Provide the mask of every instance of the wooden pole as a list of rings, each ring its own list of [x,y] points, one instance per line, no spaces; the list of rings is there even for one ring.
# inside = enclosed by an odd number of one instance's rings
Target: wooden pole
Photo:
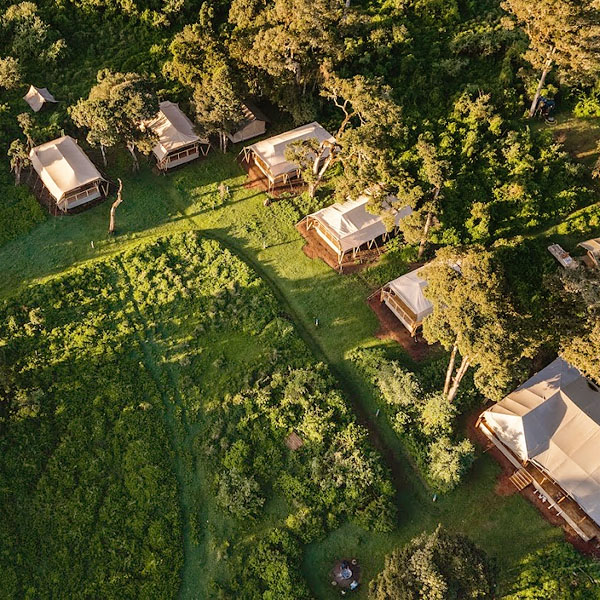
[[[118,193],[117,191],[117,197],[111,207],[110,214],[110,222],[108,231],[109,235],[113,235],[115,231],[115,213],[118,206],[122,201],[122,181],[119,177],[118,181],[119,183]]]

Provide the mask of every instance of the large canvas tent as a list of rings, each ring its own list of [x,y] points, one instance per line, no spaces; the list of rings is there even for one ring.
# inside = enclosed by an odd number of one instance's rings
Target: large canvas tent
[[[600,391],[577,370],[562,359],[558,358],[502,400],[481,414],[480,424],[516,456],[522,464],[532,463],[563,490],[596,524],[600,525]]]
[[[159,104],[159,112],[157,117],[145,124],[158,136],[158,142],[152,150],[157,162],[158,169],[165,170],[189,162],[199,157],[201,152],[205,156],[210,148],[209,139],[201,138],[195,133],[192,122],[181,110],[177,104],[169,101],[164,101]]]
[[[237,131],[227,136],[232,143],[238,143],[258,136],[264,134],[266,129],[267,119],[257,108],[250,104],[244,104],[243,108],[245,120],[238,129]]]
[[[355,257],[358,251],[362,246],[373,247],[380,237],[383,242],[391,233],[395,233],[401,219],[411,214],[412,210],[409,206],[400,207],[396,198],[391,196],[384,202],[383,209],[394,211],[394,228],[392,232],[388,232],[381,216],[369,213],[366,208],[369,199],[368,195],[364,195],[355,200],[350,200],[343,203],[337,203],[316,212],[306,217],[306,226],[307,230],[314,228],[321,238],[333,249],[340,264],[346,254],[351,253]]]
[[[297,128],[258,142],[243,149],[244,157],[248,165],[253,161],[267,179],[271,189],[280,183],[285,183],[300,177],[298,165],[285,159],[285,150],[291,143],[315,138],[321,143],[327,143],[333,145],[335,141],[334,137],[317,122],[313,122]],[[323,161],[328,157],[330,150],[328,147],[323,154]]]
[[[427,286],[427,281],[421,277],[422,270],[426,267],[421,267],[386,284],[381,290],[380,298],[403,324],[412,336],[416,335],[418,328],[422,325],[423,321],[433,310],[433,305],[430,300],[425,297],[424,290]]]
[[[38,88],[32,85],[31,85],[27,93],[23,98],[27,102],[34,112],[39,112],[45,103],[57,103],[57,101],[47,88]]]
[[[36,147],[31,150],[29,157],[33,167],[43,185],[49,193],[60,210],[66,212],[108,194],[108,183],[103,177],[88,157],[71,136],[64,136]]]
[[[595,238],[579,243],[578,245],[586,250],[590,260],[596,267],[600,267],[600,238]]]

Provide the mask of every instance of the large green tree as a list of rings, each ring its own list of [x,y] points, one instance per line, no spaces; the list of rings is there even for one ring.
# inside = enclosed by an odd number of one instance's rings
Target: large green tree
[[[474,382],[484,395],[495,400],[501,399],[508,386],[520,373],[521,359],[533,357],[541,342],[530,329],[527,319],[516,310],[503,271],[503,267],[492,251],[476,246],[462,250],[445,248],[438,251],[436,259],[427,266],[422,275],[429,282],[424,294],[433,302],[433,313],[425,319],[423,330],[424,336],[430,343],[439,342],[451,352],[445,380],[444,393],[451,402],[455,397],[461,382],[469,367],[475,368]],[[460,365],[455,369],[458,354],[461,358]]]
[[[108,70],[103,70],[98,73],[97,79],[98,83],[92,88],[87,99],[80,99],[70,110],[70,114],[75,124],[88,130],[87,139],[92,146],[100,146],[106,164],[105,149],[122,143],[132,155],[134,172],[140,169],[136,149],[144,154],[149,154],[155,142],[155,135],[147,128],[143,127],[144,122],[154,117],[158,111],[158,102],[147,80],[135,73],[114,73]]]
[[[315,90],[320,80],[320,66],[327,59],[336,61],[340,59],[343,49],[344,9],[341,0],[276,0],[266,3],[259,0],[233,0],[229,14],[229,20],[233,27],[229,48],[231,56],[238,64],[243,65],[241,72],[245,74],[250,88],[259,91],[290,112],[297,122],[306,122],[314,110],[308,94]]]
[[[571,335],[563,336],[560,351],[564,359],[577,368],[585,375],[600,385],[600,272],[596,269],[585,269],[581,267],[575,270],[563,271],[561,275],[564,287],[571,300],[572,317],[579,321],[579,328]]]
[[[233,72],[224,60],[211,62],[194,91],[194,103],[196,114],[196,120],[202,130],[209,134],[218,134],[221,149],[224,153],[227,148],[228,134],[234,133],[247,118],[244,111],[244,106],[236,88]]]
[[[600,565],[594,560],[584,556],[567,543],[560,542],[541,549],[528,555],[520,562],[519,573],[511,587],[511,592],[502,598],[504,600],[600,600]]]
[[[548,73],[556,66],[560,77],[565,80],[580,83],[593,82],[600,73],[600,5],[594,0],[512,0],[504,0],[503,7],[513,15],[518,23],[522,25],[530,40],[530,47],[525,56],[533,67],[541,71],[539,82],[528,115],[533,116]]]
[[[404,547],[395,551],[386,558],[384,570],[370,583],[369,594],[370,600],[491,600],[494,596],[496,582],[495,567],[486,554],[465,536],[448,532],[441,525],[431,534],[421,534]]]

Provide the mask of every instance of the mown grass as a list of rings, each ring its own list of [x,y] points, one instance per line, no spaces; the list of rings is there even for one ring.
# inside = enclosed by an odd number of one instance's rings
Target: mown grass
[[[252,265],[271,284],[282,305],[318,357],[325,359],[331,366],[345,392],[361,415],[376,423],[376,434],[381,446],[394,456],[394,479],[398,488],[399,517],[397,530],[387,535],[373,535],[348,524],[307,548],[302,569],[318,598],[335,598],[327,573],[334,558],[341,555],[357,555],[363,566],[366,581],[380,569],[385,554],[424,529],[433,529],[438,522],[469,534],[499,561],[504,581],[522,555],[562,535],[559,529],[550,527],[521,496],[500,497],[493,491],[499,468],[487,455],[480,455],[471,474],[458,490],[433,502],[384,416],[375,417],[379,400],[346,356],[355,346],[387,344],[374,338],[378,323],[365,301],[378,274],[339,276],[322,262],[308,259],[302,251],[303,241],[294,228],[294,221],[304,215],[298,202],[286,201],[263,207],[264,194],[244,187],[245,176],[232,154],[215,154],[166,176],[155,176],[147,166],[137,175],[128,174],[126,166],[108,168],[112,176],[124,179],[124,203],[118,208],[116,237],[107,237],[109,201],[75,217],[51,218],[26,235],[0,248],[0,294],[6,296],[21,286],[66,271],[77,265],[113,254],[152,237],[194,229],[222,241]],[[228,525],[208,506],[202,514],[219,530],[215,539],[225,537]],[[201,569],[183,582],[187,597],[192,597]],[[231,197],[223,204],[216,189],[222,180],[230,187]],[[214,569],[219,567],[205,555],[201,568]],[[238,341],[231,340],[231,349],[241,349]],[[366,597],[366,585],[357,597]],[[546,234],[540,234],[540,243],[545,243]]]

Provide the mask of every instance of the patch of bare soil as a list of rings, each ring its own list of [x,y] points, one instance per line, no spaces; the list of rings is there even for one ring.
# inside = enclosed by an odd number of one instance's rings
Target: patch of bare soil
[[[490,454],[501,466],[502,472],[496,484],[495,491],[499,496],[509,496],[520,492],[530,502],[535,505],[538,510],[546,520],[554,526],[562,528],[567,542],[571,543],[577,550],[587,555],[600,559],[600,543],[594,540],[586,542],[557,514],[550,509],[547,502],[543,502],[539,496],[534,493],[534,488],[531,484],[519,492],[509,479],[515,470],[514,466],[476,426],[477,418],[482,411],[480,409],[469,416],[467,423],[467,432],[470,439],[479,446],[484,448],[484,452]]]
[[[379,294],[376,294],[367,301],[369,306],[377,316],[380,326],[374,337],[383,340],[392,339],[401,345],[411,357],[414,361],[421,361],[429,355],[438,345],[430,346],[419,334],[416,342],[400,321],[386,305],[380,301]]]

